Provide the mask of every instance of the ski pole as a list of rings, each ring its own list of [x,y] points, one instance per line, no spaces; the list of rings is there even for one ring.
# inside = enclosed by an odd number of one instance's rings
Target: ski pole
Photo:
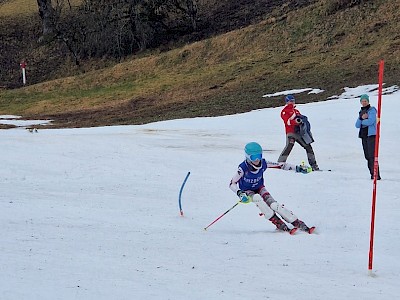
[[[225,212],[211,223],[206,227],[205,226],[204,230],[208,230],[206,229],[208,228],[220,219],[229,212],[241,202],[239,200],[238,202]]]

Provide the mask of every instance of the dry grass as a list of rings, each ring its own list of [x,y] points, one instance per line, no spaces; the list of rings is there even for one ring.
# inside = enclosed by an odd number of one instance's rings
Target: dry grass
[[[0,4],[0,17],[13,17],[30,15],[36,13],[37,13],[38,9],[37,3],[36,1],[24,0],[10,0],[8,1],[3,2],[5,3]]]
[[[38,8],[37,1],[31,0],[6,0],[5,2],[0,4],[0,17],[19,17],[36,14],[38,13]],[[69,2],[74,6],[79,4],[83,1],[81,0],[73,0]]]
[[[0,114],[44,115],[56,115],[64,126],[87,126],[117,124],[136,124],[164,119],[228,114],[281,104],[280,99],[264,100],[261,95],[289,88],[314,87],[325,89],[325,93],[301,98],[302,102],[323,100],[334,94],[340,93],[345,84],[366,84],[376,82],[378,60],[384,58],[386,62],[385,82],[397,84],[400,61],[400,29],[398,1],[380,1],[364,6],[350,8],[332,15],[326,15],[326,1],[319,1],[314,6],[287,13],[276,11],[263,22],[164,53],[135,58],[110,68],[30,86],[17,90],[0,92]]]

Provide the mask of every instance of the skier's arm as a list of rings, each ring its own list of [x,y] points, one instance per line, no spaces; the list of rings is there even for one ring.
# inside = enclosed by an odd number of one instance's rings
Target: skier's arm
[[[267,168],[281,169],[284,170],[291,170],[296,171],[296,165],[289,164],[285,162],[276,162],[266,161],[267,163]]]
[[[252,202],[251,197],[248,196],[245,191],[240,190],[239,186],[238,188],[238,183],[241,178],[243,177],[244,173],[241,167],[238,167],[238,169],[231,181],[229,186],[232,191],[236,193],[239,198],[241,203],[242,203],[246,204]]]
[[[371,111],[373,110],[369,111],[368,112],[368,117],[367,119],[363,119],[361,122],[361,124],[365,126],[369,126],[375,123],[376,121],[376,112],[375,110]]]
[[[271,162],[267,161],[267,168],[281,169],[283,170],[290,171],[294,171],[298,173],[310,173],[312,169],[310,168],[312,167],[301,165],[294,165],[283,162]]]
[[[297,115],[296,111],[290,112],[290,113],[287,111],[282,111],[281,113],[281,117],[286,125],[290,126],[297,125],[300,123],[301,123],[301,119],[298,118],[302,115],[299,112]]]
[[[238,167],[238,169],[236,173],[234,175],[230,182],[229,188],[236,194],[240,189],[239,190],[238,184],[239,180],[243,177],[244,173],[241,167]]]

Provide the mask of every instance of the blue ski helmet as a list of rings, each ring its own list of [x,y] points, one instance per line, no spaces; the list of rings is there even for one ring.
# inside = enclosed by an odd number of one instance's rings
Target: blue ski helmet
[[[247,143],[244,149],[246,158],[251,162],[253,162],[257,160],[261,160],[262,158],[262,148],[258,143],[254,142]]]
[[[285,101],[286,103],[295,101],[295,97],[292,95],[288,95],[285,97]]]

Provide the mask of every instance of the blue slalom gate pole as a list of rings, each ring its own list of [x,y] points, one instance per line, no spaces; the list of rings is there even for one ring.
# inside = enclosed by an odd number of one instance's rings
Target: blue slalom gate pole
[[[189,171],[186,176],[182,184],[179,194],[179,203],[180,215],[183,216],[183,212],[182,208],[181,199],[183,189],[190,174],[190,171]]]

